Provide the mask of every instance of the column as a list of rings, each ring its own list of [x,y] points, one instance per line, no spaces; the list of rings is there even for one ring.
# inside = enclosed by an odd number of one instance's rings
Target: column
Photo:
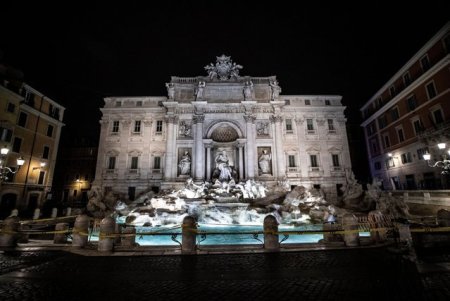
[[[243,146],[242,144],[238,144],[239,158],[239,179],[241,182],[244,178],[244,168],[243,151]]]
[[[179,117],[171,115],[166,117],[167,128],[166,153],[165,159],[164,176],[166,181],[171,180],[174,178],[173,171],[172,173],[173,166],[173,162],[176,161],[175,156],[175,143],[174,138],[175,140],[174,129],[174,125],[177,121]]]
[[[210,181],[211,179],[211,145],[209,144],[204,146],[206,146],[206,165],[207,163],[206,170],[206,181]]]
[[[251,115],[245,115],[244,118],[246,122],[247,142],[246,146],[247,154],[247,161],[246,170],[247,174],[246,178],[249,179],[253,179],[255,175],[255,136],[253,132],[253,126],[252,126],[256,118],[255,116]]]
[[[204,161],[204,157],[203,134],[203,123],[205,116],[203,115],[194,115],[193,118],[196,130],[195,131],[195,135],[194,140],[195,138],[195,181],[204,181],[204,168],[205,170]]]
[[[281,125],[282,121],[282,116],[280,115],[273,115],[270,120],[274,123],[275,127],[275,135],[276,161],[278,174],[276,176],[281,179],[282,178],[286,175],[286,163],[284,158],[284,154],[282,140],[283,137]]]

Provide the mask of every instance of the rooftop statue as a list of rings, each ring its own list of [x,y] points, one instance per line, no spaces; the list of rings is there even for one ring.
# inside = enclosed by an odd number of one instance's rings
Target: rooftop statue
[[[208,75],[211,80],[218,79],[222,80],[235,79],[239,78],[239,70],[243,68],[243,66],[231,61],[231,57],[223,55],[216,58],[216,64],[211,63],[203,68],[208,72]]]

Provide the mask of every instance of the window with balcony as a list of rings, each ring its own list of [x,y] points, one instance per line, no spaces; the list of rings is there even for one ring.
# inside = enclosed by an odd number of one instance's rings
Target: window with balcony
[[[288,158],[288,164],[289,164],[288,166],[292,168],[292,167],[296,167],[295,160],[295,155],[289,155]]]

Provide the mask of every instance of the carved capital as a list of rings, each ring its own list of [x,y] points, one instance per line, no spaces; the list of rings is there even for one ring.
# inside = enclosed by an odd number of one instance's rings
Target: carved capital
[[[119,121],[121,122],[123,126],[129,126],[131,122],[131,120],[123,120]]]
[[[316,121],[319,126],[323,126],[325,123],[325,119],[316,119]]]
[[[303,124],[305,120],[304,118],[296,118],[295,121],[297,125],[303,125]]]
[[[205,116],[203,115],[195,115],[194,114],[193,119],[194,124],[201,123],[203,123],[205,118]]]
[[[174,115],[166,115],[165,117],[165,121],[168,123],[176,124],[178,121],[178,116]]]
[[[256,116],[252,115],[244,115],[244,118],[247,123],[254,123],[254,122],[256,118]]]
[[[109,124],[109,120],[101,120],[98,122],[102,125],[108,125]]]
[[[270,117],[270,121],[273,123],[279,122],[280,124],[283,120],[283,117],[280,115],[273,115],[271,116]]]
[[[153,122],[152,120],[144,120],[143,122],[145,126],[151,126]]]

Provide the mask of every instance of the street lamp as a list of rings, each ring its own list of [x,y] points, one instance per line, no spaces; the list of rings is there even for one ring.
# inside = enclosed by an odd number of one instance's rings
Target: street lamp
[[[17,166],[18,166],[17,170],[13,170],[11,167],[5,166],[6,162],[7,154],[9,153],[9,149],[6,145],[0,149],[0,182],[2,182],[8,180],[8,176],[10,173],[15,174],[20,168],[24,163],[26,161],[21,157],[17,158]]]
[[[431,161],[431,156],[428,152],[423,155],[424,160],[426,160],[428,165],[429,166],[434,168],[437,167],[442,168],[442,170],[441,174],[446,175],[446,174],[450,174],[450,149],[448,150],[447,151],[448,155],[447,156],[444,152],[443,159],[443,160],[432,162]],[[438,147],[441,151],[446,148],[446,143],[438,143]]]

